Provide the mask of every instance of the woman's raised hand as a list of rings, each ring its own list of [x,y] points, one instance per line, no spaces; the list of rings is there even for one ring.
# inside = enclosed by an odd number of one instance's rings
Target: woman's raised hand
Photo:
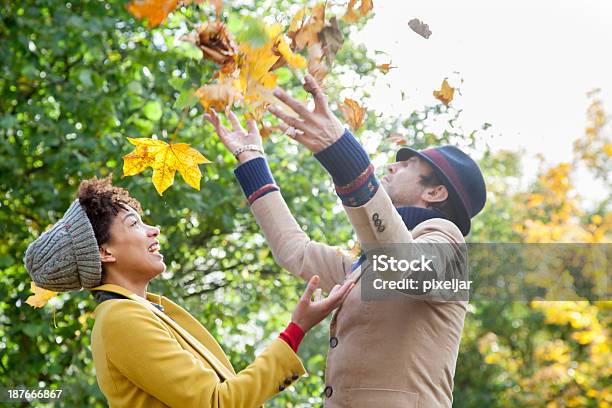
[[[254,145],[259,147],[263,152],[262,139],[256,124],[255,120],[251,118],[247,120],[247,131],[244,130],[235,114],[231,110],[227,109],[225,114],[230,121],[232,127],[231,131],[221,124],[219,117],[215,111],[211,109],[210,113],[202,115],[205,119],[212,123],[220,139],[226,148],[233,154],[239,149],[248,145]],[[238,154],[237,159],[242,163],[256,157],[263,156],[263,153],[254,150],[246,150]]]
[[[349,280],[342,285],[337,285],[332,289],[327,298],[323,299],[318,299],[320,294],[315,295],[314,302],[312,298],[318,286],[320,280],[319,276],[315,275],[310,280],[304,294],[299,301],[292,315],[292,322],[296,324],[305,332],[307,332],[326,317],[330,313],[335,309],[340,306],[348,294],[355,284]]]

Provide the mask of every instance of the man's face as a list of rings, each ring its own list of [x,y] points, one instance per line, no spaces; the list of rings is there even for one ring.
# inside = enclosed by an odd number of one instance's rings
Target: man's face
[[[415,156],[407,160],[395,162],[387,167],[387,173],[382,180],[382,185],[396,207],[405,206],[417,206],[426,207],[428,202],[423,199],[424,194],[428,188],[420,184],[421,176],[428,176],[433,170],[429,164]]]
[[[145,224],[135,210],[128,206],[129,210],[122,209],[115,217],[110,228],[110,240],[104,246],[111,255],[113,260],[106,264],[123,274],[127,274],[136,279],[150,280],[165,271],[166,267],[162,256],[159,252],[159,246],[156,238],[160,233],[159,228]]]

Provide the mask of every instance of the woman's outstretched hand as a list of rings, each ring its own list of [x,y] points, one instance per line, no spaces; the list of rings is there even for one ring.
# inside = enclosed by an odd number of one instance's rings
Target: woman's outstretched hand
[[[274,95],[288,106],[299,115],[299,119],[284,112],[276,106],[272,105],[267,109],[283,122],[280,125],[281,129],[289,136],[297,141],[314,153],[317,153],[332,144],[342,136],[345,130],[341,123],[329,108],[327,98],[314,78],[310,75],[306,75],[304,85],[304,89],[313,96],[314,102],[314,108],[311,112],[304,104],[290,96],[287,92],[280,88],[275,89]]]
[[[326,317],[330,312],[339,307],[355,284],[349,280],[342,285],[336,285],[332,289],[327,298],[321,300],[316,298],[312,300],[313,295],[318,286],[320,280],[319,276],[315,275],[310,280],[304,294],[299,301],[292,315],[292,322],[296,324],[305,332],[307,332]]]
[[[248,145],[256,145],[263,149],[261,136],[254,119],[247,119],[247,131],[244,130],[235,114],[231,110],[227,109],[225,113],[232,125],[231,131],[221,124],[219,117],[215,111],[211,109],[211,113],[202,115],[205,119],[212,123],[220,139],[226,148],[233,154],[241,147]],[[248,150],[239,154],[237,158],[241,164],[253,158],[263,156],[263,154],[257,151]]]

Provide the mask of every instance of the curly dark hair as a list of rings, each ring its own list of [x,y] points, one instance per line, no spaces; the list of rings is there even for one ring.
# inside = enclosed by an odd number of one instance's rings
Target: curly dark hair
[[[93,228],[98,245],[102,245],[110,240],[110,227],[115,216],[119,213],[121,209],[128,210],[128,205],[138,212],[142,216],[142,210],[141,205],[138,200],[130,196],[127,190],[112,185],[112,173],[106,177],[101,179],[95,178],[81,181],[77,195],[80,203],[87,215]]]

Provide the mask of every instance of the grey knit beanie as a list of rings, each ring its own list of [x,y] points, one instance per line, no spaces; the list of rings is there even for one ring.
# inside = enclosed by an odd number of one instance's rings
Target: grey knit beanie
[[[28,246],[24,259],[25,266],[30,276],[36,285],[45,289],[61,292],[79,290],[83,287],[87,289],[101,284],[102,272],[98,246],[94,231],[85,211],[81,206],[77,198],[71,205],[63,216],[50,230],[45,232]]]

